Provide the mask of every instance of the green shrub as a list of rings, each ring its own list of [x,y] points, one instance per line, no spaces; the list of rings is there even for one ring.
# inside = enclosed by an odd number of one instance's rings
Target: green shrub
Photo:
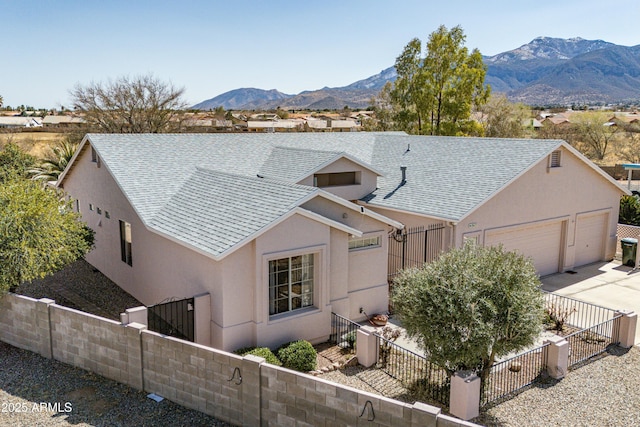
[[[308,372],[316,369],[317,363],[317,352],[309,341],[300,340],[298,341],[292,342],[280,348],[277,353],[278,357],[282,362],[284,367],[302,372]]]
[[[235,353],[242,356],[248,355],[252,355],[264,358],[266,363],[271,364],[277,366],[282,366],[282,363],[270,349],[266,347],[248,347],[239,349],[234,352]]]
[[[618,222],[622,224],[626,224],[630,225],[639,226],[640,224],[640,202],[637,197],[631,196],[622,196],[620,203],[619,218]]]

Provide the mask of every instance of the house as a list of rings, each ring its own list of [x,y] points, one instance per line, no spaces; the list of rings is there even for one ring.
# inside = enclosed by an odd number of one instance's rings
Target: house
[[[296,183],[316,179],[334,181],[336,168],[359,169],[359,183],[343,195],[349,196],[369,193],[375,189],[377,170],[345,153],[289,149],[256,143],[260,137],[242,134],[226,134],[221,138],[204,135],[90,135],[86,137],[57,184],[74,198],[83,218],[95,232],[96,248],[86,256],[87,261],[146,305],[209,293],[211,301],[208,339],[200,341],[228,351],[252,345],[274,347],[288,341],[304,338],[313,342],[325,341],[331,334],[331,312],[352,318],[361,317],[360,307],[372,313],[386,311],[388,306],[387,271],[387,234],[403,225],[320,188]]]
[[[42,125],[46,128],[65,128],[80,127],[86,124],[86,121],[82,117],[66,115],[49,115],[44,117],[42,121]]]
[[[5,116],[0,116],[0,128],[21,128],[42,127],[42,119],[38,117],[14,116],[9,117]]]
[[[568,270],[591,262],[614,258],[619,200],[626,190],[565,142],[558,140],[529,140],[411,136],[401,133],[343,133],[114,135],[88,134],[57,184],[72,196],[84,219],[96,232],[96,247],[86,258],[90,263],[145,304],[209,293],[212,302],[206,344],[229,350],[251,345],[272,347],[296,338],[322,342],[330,334],[331,312],[353,319],[362,319],[361,308],[370,314],[387,310],[388,251],[392,242],[408,240],[405,228],[439,228],[435,244],[438,251],[460,246],[468,239],[483,245],[501,245],[529,256],[541,275]]]

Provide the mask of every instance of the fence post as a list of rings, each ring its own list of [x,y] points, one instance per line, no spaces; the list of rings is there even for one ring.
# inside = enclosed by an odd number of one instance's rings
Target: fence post
[[[141,331],[147,328],[144,324],[135,322],[125,325],[125,331],[127,350],[127,384],[139,390],[144,390],[144,383],[143,362],[142,353],[143,353],[141,337]]]
[[[46,298],[42,298],[36,301],[36,330],[38,337],[38,353],[42,356],[51,359],[53,358],[52,348],[51,327],[49,309],[50,305],[55,304],[54,300]]]
[[[377,338],[374,333],[376,329],[371,326],[363,326],[357,330],[356,353],[358,363],[366,367],[369,367],[377,363],[378,355],[378,351]]]
[[[550,376],[555,379],[560,379],[564,377],[568,371],[569,343],[564,338],[557,335],[555,335],[545,340],[543,344],[550,344],[547,346],[546,369]]]
[[[451,379],[450,398],[450,413],[453,415],[466,421],[479,416],[480,401],[481,379],[472,371],[456,371]]]
[[[618,328],[618,336],[619,346],[625,348],[629,348],[635,345],[635,339],[637,323],[637,313],[630,310],[620,310],[615,313],[616,316],[621,316],[618,320],[619,323]]]
[[[241,364],[241,382],[242,386],[241,390],[242,408],[243,406],[242,415],[243,421],[242,425],[247,426],[261,426],[261,366],[266,362],[264,358],[253,355],[247,355],[243,357]]]

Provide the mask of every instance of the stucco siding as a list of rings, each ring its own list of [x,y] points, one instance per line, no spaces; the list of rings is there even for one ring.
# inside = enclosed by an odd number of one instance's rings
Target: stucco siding
[[[346,158],[341,158],[316,172],[316,174],[346,172],[357,172],[359,176],[359,183],[356,185],[323,187],[323,189],[347,200],[358,200],[376,189],[377,183],[377,175],[370,170],[366,169]],[[298,182],[300,184],[314,186],[313,174]]]
[[[546,160],[541,161],[501,191],[456,226],[455,245],[460,246],[465,235],[476,233],[479,237],[479,243],[483,244],[486,234],[502,227],[523,226],[537,222],[545,222],[564,221],[562,258],[560,265],[562,270],[573,268],[575,263],[575,240],[576,222],[578,215],[590,212],[608,212],[608,222],[605,234],[603,259],[611,259],[615,254],[615,237],[620,197],[622,192],[607,180],[566,149],[562,149],[562,166],[557,168],[549,168]]]

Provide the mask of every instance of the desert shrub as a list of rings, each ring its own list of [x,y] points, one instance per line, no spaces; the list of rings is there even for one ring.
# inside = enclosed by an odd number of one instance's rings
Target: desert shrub
[[[235,353],[242,356],[248,355],[252,355],[264,358],[266,363],[271,364],[277,366],[282,366],[282,363],[270,349],[266,347],[248,347],[239,349],[234,352]]]
[[[287,344],[279,349],[277,353],[278,357],[282,362],[284,367],[302,372],[308,372],[316,369],[317,363],[317,352],[309,341],[299,340]]]

